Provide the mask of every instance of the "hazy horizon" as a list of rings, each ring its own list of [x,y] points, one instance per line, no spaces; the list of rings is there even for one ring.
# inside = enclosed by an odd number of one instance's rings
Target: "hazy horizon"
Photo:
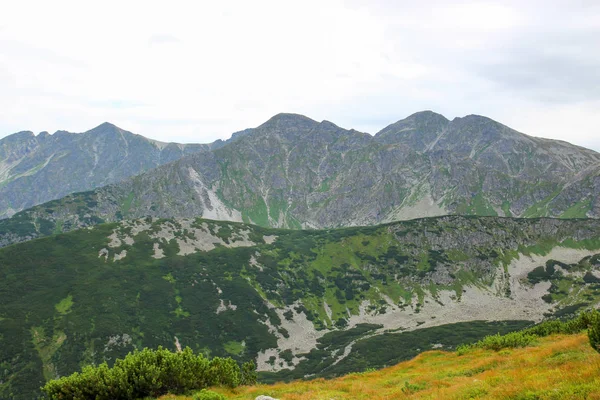
[[[433,2],[343,1],[288,3],[273,1],[214,3],[184,1],[171,4],[150,1],[110,2],[92,4],[64,1],[48,3],[39,0],[7,3],[0,18],[0,138],[22,130],[84,132],[106,120],[129,131],[160,141],[205,143],[228,138],[233,132],[257,126],[279,112],[293,112],[372,134],[386,126],[417,111],[431,110],[451,119],[471,114],[484,115],[527,135],[563,140],[600,151],[600,56],[597,39],[600,35],[600,2],[536,1]]]

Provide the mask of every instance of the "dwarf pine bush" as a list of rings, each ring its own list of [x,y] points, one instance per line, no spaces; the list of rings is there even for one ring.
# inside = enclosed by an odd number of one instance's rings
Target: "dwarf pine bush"
[[[567,321],[553,320],[545,321],[533,327],[525,329],[523,332],[542,337],[554,334],[575,334],[587,329],[592,321],[598,313],[595,309],[594,311],[583,312],[577,317]]]
[[[595,350],[600,353],[600,313],[596,312],[590,322],[588,332],[588,336],[591,347]]]
[[[476,344],[477,347],[485,349],[498,351],[505,348],[512,348],[525,347],[532,343],[537,336],[522,332],[513,332],[503,335],[498,334],[484,337],[483,339]]]
[[[226,400],[225,396],[222,395],[213,391],[211,391],[206,389],[202,389],[201,391],[193,395],[193,400]]]
[[[134,399],[148,397],[156,397],[169,393],[179,394],[212,386],[237,387],[240,383],[251,384],[257,382],[254,363],[245,363],[242,368],[231,358],[214,358],[210,360],[199,354],[195,355],[189,347],[177,354],[161,347],[156,350],[146,349],[130,353],[123,359],[118,359],[111,369],[106,363],[96,366],[88,366],[78,373],[48,382],[42,389],[50,399],[63,400],[79,400],[94,399],[99,400]]]
[[[256,366],[252,360],[248,362],[243,364],[241,370],[241,380],[240,385],[252,385],[257,383],[257,377]]]
[[[591,345],[600,352],[600,313],[596,310],[583,312],[577,317],[568,321],[553,320],[545,321],[532,327],[523,330],[502,335],[498,334],[485,337],[476,343],[460,345],[456,350],[458,355],[462,355],[475,348],[480,348],[498,351],[505,348],[510,348],[525,347],[532,343],[538,337],[543,337],[555,334],[575,334],[587,329]]]

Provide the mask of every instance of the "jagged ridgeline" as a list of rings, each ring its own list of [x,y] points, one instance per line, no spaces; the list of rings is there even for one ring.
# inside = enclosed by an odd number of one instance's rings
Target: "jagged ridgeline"
[[[95,128],[83,133],[74,133],[59,131],[51,135],[44,131],[37,136],[28,131],[20,132],[0,139],[0,218],[6,218],[23,209],[76,192],[92,189],[116,182],[178,159],[188,154],[207,151],[220,145],[222,140],[211,144],[189,144],[165,143],[146,138],[121,129],[109,123],[104,123]]]
[[[159,144],[136,136],[137,146],[133,146],[133,138],[114,128],[114,144],[125,143],[107,155],[91,151],[80,154],[74,151],[60,159],[55,145],[36,152],[35,163],[16,150],[11,151],[16,161],[4,160],[0,145],[0,217],[4,206],[17,210],[32,205],[21,200],[32,199],[37,203],[53,198],[57,200],[22,211],[0,225],[0,246],[41,236],[106,222],[145,217],[205,218],[249,223],[267,227],[290,228],[331,228],[377,224],[414,218],[452,214],[490,216],[585,218],[600,216],[600,156],[597,152],[564,142],[527,136],[485,117],[472,115],[450,121],[434,112],[420,112],[389,126],[374,136],[341,128],[328,121],[317,122],[300,115],[280,114],[256,128],[245,130],[226,142],[197,147],[187,147],[172,154],[167,149],[180,149],[175,145]],[[86,150],[108,140],[97,132],[73,137],[86,139]],[[91,191],[58,198],[68,192],[93,188],[107,183],[115,183]],[[31,142],[56,142],[59,138],[30,138]],[[88,160],[84,163],[68,164],[71,158]],[[167,159],[173,162],[146,170]],[[69,165],[77,174],[64,173]]]
[[[272,229],[238,223],[197,219],[142,219],[106,224],[0,248],[0,398],[34,399],[45,380],[70,374],[85,365],[115,360],[136,348],[164,346],[173,350],[182,345],[213,356],[230,356],[240,361],[255,360],[264,380],[336,375],[397,362],[428,348],[448,348],[487,335],[519,328],[550,315],[567,313],[599,303],[600,289],[600,220],[482,218],[454,216],[415,220],[371,227],[308,231]]]

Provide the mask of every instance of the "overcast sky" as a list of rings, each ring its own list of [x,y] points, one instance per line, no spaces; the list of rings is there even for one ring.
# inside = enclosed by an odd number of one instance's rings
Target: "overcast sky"
[[[562,139],[600,151],[600,1],[474,1],[470,2],[381,0],[377,1],[148,1],[19,1],[5,1],[0,15],[0,137],[22,130],[83,132],[107,120],[129,131],[160,140],[186,142],[209,142],[248,127],[255,127],[279,112],[297,112],[318,120],[327,119],[341,126],[372,133],[415,112],[429,108],[451,119],[474,113],[487,116],[527,134]]]

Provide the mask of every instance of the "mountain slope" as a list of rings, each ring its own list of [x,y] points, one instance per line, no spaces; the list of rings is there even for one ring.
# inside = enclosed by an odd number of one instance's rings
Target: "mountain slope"
[[[600,217],[600,154],[564,142],[529,137],[485,117],[469,116],[448,121],[442,115],[423,111],[396,123],[374,136],[352,130],[345,130],[328,121],[317,122],[301,115],[279,114],[257,128],[245,130],[231,140],[210,151],[194,154],[121,182],[24,211],[10,221],[0,222],[0,244],[8,244],[56,231],[74,229],[102,221],[115,221],[146,216],[191,218],[197,216],[214,219],[246,222],[268,227],[303,228],[329,228],[375,224],[414,218],[447,214],[534,217],[546,216],[571,218]]]
[[[36,136],[31,132],[20,132],[0,139],[0,218],[9,217],[20,210],[64,196],[70,193],[83,191],[114,183],[195,152],[208,151],[211,146],[207,145],[164,143],[148,139],[123,130],[109,123],[104,123],[94,129],[78,134],[60,131],[52,135],[44,132]]]
[[[480,350],[474,353],[460,356],[456,354],[439,351],[428,351],[409,361],[378,371],[358,373],[331,380],[298,381],[286,384],[260,385],[238,388],[234,390],[213,389],[225,395],[227,399],[254,399],[261,394],[284,400],[351,399],[377,400],[382,399],[468,399],[472,398],[491,399],[600,399],[598,389],[600,382],[597,372],[600,368],[600,357],[590,346],[586,334],[562,336],[558,335],[541,339],[534,346],[497,352],[490,350]],[[192,397],[165,395],[160,400],[190,400]]]
[[[269,229],[244,224],[196,219],[143,219],[107,224],[0,248],[0,398],[33,399],[44,380],[78,370],[82,365],[113,360],[136,348],[164,346],[174,349],[178,344],[215,355],[230,355],[240,360],[254,359],[266,380],[296,379],[307,375],[332,376],[403,360],[438,342],[447,348],[498,331],[512,330],[555,313],[565,313],[600,303],[600,240],[600,220],[480,218],[455,216],[399,222],[382,226],[319,231]]]

